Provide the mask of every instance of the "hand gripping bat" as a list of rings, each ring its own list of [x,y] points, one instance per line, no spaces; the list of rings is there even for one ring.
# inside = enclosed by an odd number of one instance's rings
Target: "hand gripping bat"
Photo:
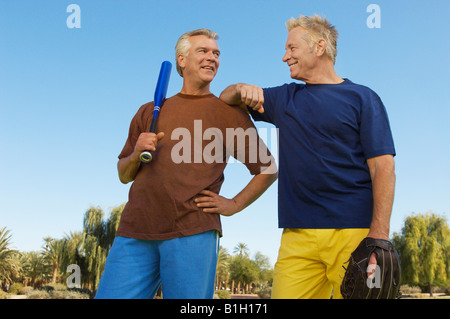
[[[168,86],[172,64],[168,61],[164,61],[161,66],[156,88],[154,95],[154,107],[153,116],[150,127],[149,132],[154,134],[157,120],[160,110],[166,98]],[[139,157],[142,163],[149,163],[152,159],[152,154],[147,150],[141,153]]]

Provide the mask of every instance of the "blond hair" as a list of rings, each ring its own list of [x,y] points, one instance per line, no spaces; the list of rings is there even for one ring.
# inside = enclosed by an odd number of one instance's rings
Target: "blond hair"
[[[337,46],[338,32],[335,27],[328,22],[325,17],[323,18],[316,14],[311,17],[300,15],[297,19],[293,18],[289,19],[286,23],[286,26],[289,32],[296,27],[300,27],[304,28],[309,36],[309,41],[311,49],[316,42],[324,38],[327,44],[325,53],[327,57],[331,59],[334,65],[336,59],[337,53]]]
[[[177,57],[180,54],[187,56],[189,50],[191,46],[191,43],[189,42],[189,38],[193,36],[200,35],[204,35],[208,37],[209,38],[217,40],[220,36],[215,32],[208,29],[203,28],[201,29],[200,29],[189,31],[183,34],[178,40],[175,47],[175,52],[176,68],[181,77],[183,77],[183,73],[181,67],[179,66]]]

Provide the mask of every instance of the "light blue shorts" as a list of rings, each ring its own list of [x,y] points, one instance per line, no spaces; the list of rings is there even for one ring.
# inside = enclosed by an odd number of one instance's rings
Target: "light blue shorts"
[[[219,237],[217,231],[213,230],[195,235],[166,240],[142,240],[123,237],[116,237],[108,256],[95,298],[100,299],[153,299],[161,284],[163,299],[213,299],[214,287],[219,244]]]

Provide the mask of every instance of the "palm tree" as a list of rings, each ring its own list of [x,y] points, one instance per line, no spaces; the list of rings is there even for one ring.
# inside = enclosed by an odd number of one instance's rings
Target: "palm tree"
[[[61,272],[60,267],[63,262],[65,254],[65,250],[66,240],[62,239],[57,240],[49,237],[44,238],[45,246],[43,246],[43,250],[42,255],[45,262],[51,266],[51,282],[56,283],[58,272]]]
[[[20,261],[23,269],[23,276],[26,286],[29,281],[34,289],[40,286],[45,279],[46,275],[46,270],[47,266],[41,253],[34,251],[29,252],[24,252]]]
[[[241,257],[245,256],[248,257],[249,251],[249,250],[248,246],[244,243],[241,242],[237,244],[233,250],[233,253],[238,253]]]
[[[68,234],[66,234],[63,240],[65,241],[64,255],[61,264],[61,269],[64,270],[71,264],[76,264],[82,266],[78,264],[78,260],[81,254],[82,242],[83,236],[82,232],[71,232]]]
[[[71,232],[65,235],[64,240],[66,241],[63,261],[61,265],[61,271],[65,274],[61,277],[63,277],[65,281],[70,274],[67,272],[68,266],[74,264],[80,267],[81,275],[81,281],[82,285],[87,286],[89,285],[89,280],[90,278],[87,264],[85,254],[83,248],[83,242],[84,238],[82,232]]]
[[[10,235],[10,231],[5,227],[0,229],[0,279],[3,289],[5,290],[7,284],[13,283],[15,277],[19,276],[21,272],[21,265],[19,260],[20,254],[17,250],[10,249],[10,242],[12,235]]]

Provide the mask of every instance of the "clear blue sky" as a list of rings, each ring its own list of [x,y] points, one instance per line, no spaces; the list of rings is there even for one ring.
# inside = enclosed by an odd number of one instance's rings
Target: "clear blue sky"
[[[397,151],[396,163],[397,183],[391,226],[391,232],[400,231],[405,217],[413,212],[424,213],[430,210],[448,217],[450,209],[449,163],[450,119],[450,44],[448,40],[450,4],[449,0],[413,1],[362,0],[282,1],[241,0],[215,1],[194,0],[148,1],[49,0],[15,1],[0,0],[0,227],[6,226],[13,233],[12,244],[21,251],[40,250],[44,236],[62,238],[66,233],[82,230],[83,213],[92,205],[102,207],[108,215],[111,208],[127,201],[130,184],[124,185],[119,182],[116,171],[117,157],[126,139],[130,120],[140,105],[152,100],[160,65],[163,60],[174,61],[174,44],[184,31],[205,27],[220,33],[221,65],[211,88],[217,96],[229,84],[245,82],[267,87],[292,82],[287,66],[281,61],[287,34],[285,23],[288,18],[317,13],[326,16],[340,33],[336,69],[339,75],[370,87],[380,95],[388,111]],[[281,233],[277,226],[277,182],[257,202],[239,214],[223,220],[224,236],[220,243],[231,252],[238,242],[245,242],[253,254],[258,250],[275,262]],[[234,163],[228,166],[222,192],[223,196],[234,196],[251,178],[243,164]],[[68,29],[66,8],[73,3],[81,7],[81,28]],[[381,28],[368,28],[366,21],[370,14],[366,10],[370,3],[378,4],[381,10]],[[182,81],[173,68],[168,93],[169,97],[180,91]],[[272,126],[258,123],[257,128]]]

